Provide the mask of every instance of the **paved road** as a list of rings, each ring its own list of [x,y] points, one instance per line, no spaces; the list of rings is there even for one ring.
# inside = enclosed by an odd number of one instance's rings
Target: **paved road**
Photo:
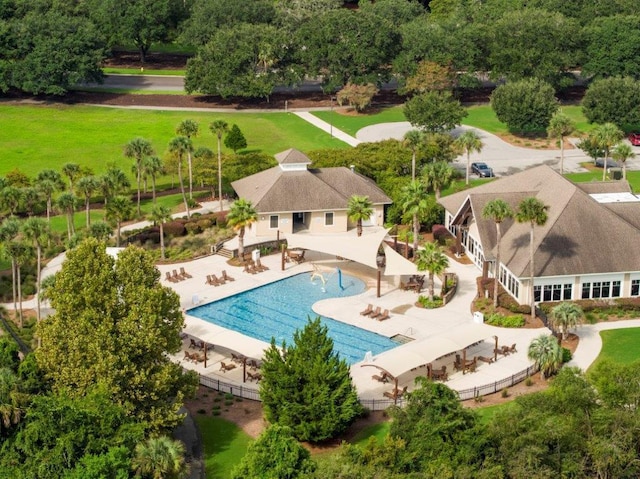
[[[83,86],[103,88],[142,90],[155,91],[184,91],[184,77],[180,76],[148,75],[129,75],[111,74],[105,76],[103,84],[84,84]]]

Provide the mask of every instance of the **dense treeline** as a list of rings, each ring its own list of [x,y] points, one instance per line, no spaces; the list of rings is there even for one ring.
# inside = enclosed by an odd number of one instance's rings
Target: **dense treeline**
[[[129,45],[137,49],[143,62],[153,43],[175,41],[195,49],[196,55],[189,61],[186,89],[224,96],[268,97],[276,84],[297,84],[306,76],[320,75],[328,92],[347,84],[380,84],[396,77],[401,87],[417,73],[421,61],[433,62],[452,71],[459,86],[474,86],[477,72],[487,72],[492,77],[513,80],[536,77],[560,88],[574,81],[568,73],[577,68],[596,78],[615,76],[640,77],[640,18],[635,0],[485,0],[433,0],[421,3],[415,0],[361,0],[357,9],[353,1],[344,6],[342,0],[256,0],[249,2],[229,2],[225,0],[76,0],[65,3],[58,0],[1,0],[0,5],[0,89],[14,88],[34,93],[63,93],[75,83],[100,79],[100,63],[114,46]]]

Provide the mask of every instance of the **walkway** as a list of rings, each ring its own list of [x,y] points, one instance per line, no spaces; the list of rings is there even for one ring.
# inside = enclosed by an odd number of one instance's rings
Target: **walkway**
[[[302,112],[295,112],[294,114],[304,120],[324,131],[331,134],[333,137],[337,138],[353,147],[358,145],[363,142],[334,127],[329,123],[324,121],[307,111]]]
[[[634,319],[632,320],[627,320],[597,323],[593,325],[582,325],[575,329],[575,333],[580,337],[577,349],[573,355],[572,360],[566,365],[574,366],[586,371],[596,359],[602,348],[602,339],[600,335],[601,331],[616,329],[635,328],[640,326],[640,319]]]

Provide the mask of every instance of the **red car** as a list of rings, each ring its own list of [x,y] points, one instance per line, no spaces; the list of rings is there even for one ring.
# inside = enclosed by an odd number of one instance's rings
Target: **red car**
[[[640,146],[640,133],[630,133],[628,137],[629,140],[633,146]]]

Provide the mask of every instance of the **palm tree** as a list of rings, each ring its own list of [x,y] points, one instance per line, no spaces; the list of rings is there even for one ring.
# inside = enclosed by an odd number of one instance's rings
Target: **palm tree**
[[[471,153],[476,152],[480,153],[482,149],[483,144],[480,138],[476,132],[472,130],[466,130],[455,140],[454,144],[464,152],[467,158],[465,184],[469,185],[470,169],[470,157]]]
[[[86,227],[89,228],[90,224],[90,209],[91,197],[94,192],[99,189],[100,185],[98,179],[94,176],[86,176],[79,179],[77,183],[77,190],[80,195],[84,196],[85,201],[86,223]]]
[[[494,307],[498,307],[498,289],[500,264],[501,229],[501,223],[508,218],[512,218],[514,213],[509,204],[503,200],[498,198],[487,202],[482,212],[483,218],[493,220],[496,227],[496,255],[494,269],[494,290],[493,295],[494,303]]]
[[[136,445],[134,457],[132,459],[132,467],[135,472],[137,477],[152,479],[183,479],[189,471],[184,459],[184,447],[182,443],[171,439],[165,436],[148,438],[144,443],[140,443]]]
[[[8,254],[13,258],[15,258],[16,270],[17,298],[18,296],[18,308],[19,326],[23,328],[23,314],[21,282],[21,267],[31,261],[33,257],[33,250],[30,246],[19,240],[15,240],[5,246],[9,249]]]
[[[244,242],[245,228],[254,223],[257,219],[257,213],[251,202],[245,199],[241,198],[234,202],[230,209],[229,213],[227,217],[228,225],[238,232],[239,258],[244,259]]]
[[[43,245],[47,242],[51,233],[49,227],[49,223],[44,219],[36,217],[26,219],[22,226],[22,232],[26,240],[31,240],[36,250],[37,264],[36,280],[37,284],[37,321],[40,322],[41,318],[41,299],[40,295],[41,279],[41,272],[42,250]]]
[[[456,176],[456,171],[451,165],[444,161],[439,161],[426,164],[422,171],[422,176],[427,189],[434,191],[436,200],[441,197],[441,190],[449,187]]]
[[[73,193],[67,192],[63,192],[58,198],[56,202],[56,206],[59,211],[66,214],[67,218],[67,225],[68,239],[71,239],[72,235],[75,233],[74,216],[75,209],[77,205],[78,199]]]
[[[401,190],[400,204],[404,215],[410,215],[413,227],[413,254],[416,254],[418,247],[418,240],[420,227],[420,223],[419,219],[425,215],[431,208],[428,195],[423,184],[419,181],[412,181]]]
[[[62,166],[62,173],[68,178],[69,182],[69,191],[72,192],[74,191],[75,181],[81,174],[81,170],[80,165],[73,163],[67,163]]]
[[[22,194],[24,202],[24,208],[29,217],[33,216],[38,205],[40,205],[43,198],[43,192],[39,188],[35,187],[28,186],[22,188]]]
[[[626,161],[635,157],[636,156],[632,148],[629,144],[625,143],[620,143],[616,145],[613,151],[613,158],[621,163],[622,167],[623,179],[626,180]]]
[[[42,192],[45,195],[47,203],[46,210],[47,208],[47,221],[50,221],[50,215],[52,207],[52,198],[54,193],[63,189],[65,184],[59,172],[51,169],[46,169],[41,171],[40,171],[36,177],[36,185]]]
[[[522,200],[518,207],[516,214],[516,221],[520,223],[530,223],[530,229],[530,292],[531,318],[533,321],[536,316],[535,308],[534,285],[534,230],[535,226],[543,226],[546,222],[548,218],[547,211],[547,206],[535,197],[530,197]]]
[[[14,249],[10,247],[11,243],[16,241],[21,229],[21,222],[16,218],[6,218],[0,226],[0,242],[4,247],[4,255],[10,258],[12,266],[12,291],[14,307],[14,311],[17,311],[16,288],[16,256],[12,253],[15,253]]]
[[[441,247],[435,243],[429,242],[424,245],[424,248],[418,251],[416,257],[416,263],[418,271],[428,271],[429,275],[429,300],[434,301],[434,276],[437,274],[442,274],[449,265],[448,257],[445,255]]]
[[[228,123],[223,120],[214,120],[210,125],[210,129],[213,134],[217,137],[217,143],[218,151],[217,149],[218,159],[218,190],[220,205],[220,211],[223,211],[222,184],[222,171],[221,150],[221,146],[222,136],[229,130]]]
[[[153,203],[156,204],[156,181],[158,176],[164,173],[164,167],[162,161],[159,157],[155,156],[151,156],[146,158],[143,163],[143,168],[145,175],[151,176],[152,186],[152,195]],[[190,151],[188,154],[190,155]]]
[[[553,308],[550,318],[553,327],[561,330],[563,340],[567,340],[568,330],[577,326],[583,322],[584,318],[584,312],[580,306],[571,302],[563,302]]]
[[[135,160],[135,165],[137,173],[137,215],[140,216],[141,214],[140,204],[141,200],[141,189],[142,163],[144,158],[153,154],[154,152],[150,141],[140,137],[135,138],[125,145],[124,152],[124,156]]]
[[[105,173],[100,178],[100,185],[104,198],[105,211],[108,204],[108,200],[115,196],[123,193],[131,186],[130,182],[125,173],[114,165],[110,165]]]
[[[362,234],[362,221],[370,218],[373,213],[373,205],[367,196],[362,196],[354,195],[348,200],[347,211],[347,216],[352,220],[356,221],[357,229],[357,235],[359,238]]]
[[[161,205],[154,205],[150,214],[149,219],[158,225],[159,223],[160,231],[161,258],[161,259],[165,260],[164,228],[164,223],[168,221],[172,218],[170,209],[168,207]]]
[[[564,173],[563,167],[564,163],[564,138],[573,133],[575,129],[575,124],[572,119],[565,115],[560,108],[551,118],[547,131],[549,136],[553,138],[559,138],[560,144],[560,174]]]
[[[593,137],[599,147],[603,149],[605,154],[602,181],[605,181],[608,161],[612,147],[624,138],[624,133],[614,124],[609,122],[598,126],[592,132]]]
[[[101,241],[106,241],[110,238],[113,233],[113,228],[103,221],[96,221],[90,225],[87,231],[87,236],[95,238]]]
[[[424,139],[424,133],[419,130],[411,130],[405,133],[403,141],[403,145],[411,150],[412,154],[412,182],[416,177],[416,156],[419,146],[423,143]]]
[[[198,133],[199,125],[194,120],[186,119],[181,122],[176,128],[176,133],[187,138],[191,141],[191,137],[196,137]],[[188,172],[189,178],[189,198],[192,199],[193,197],[192,193],[193,187],[192,162],[192,158],[191,154],[192,150],[188,151],[187,152]]]
[[[19,188],[11,185],[5,187],[0,190],[0,203],[4,209],[8,209],[11,216],[15,216],[18,210],[23,199],[23,191]]]
[[[117,229],[116,242],[116,246],[120,247],[121,231],[121,225],[123,221],[125,221],[131,217],[132,209],[132,205],[131,201],[128,197],[120,196],[115,196],[109,203],[107,207],[107,218],[111,221],[116,224]]]
[[[528,350],[528,358],[536,363],[535,364],[541,371],[545,379],[558,370],[562,363],[562,349],[558,343],[557,339],[551,335],[541,335],[533,340],[530,344]]]
[[[184,185],[182,174],[182,160],[185,153],[188,153],[193,151],[191,140],[183,136],[177,136],[172,139],[169,144],[169,152],[177,159],[178,173],[179,180],[187,217],[190,217],[190,213],[189,206],[186,195]]]

